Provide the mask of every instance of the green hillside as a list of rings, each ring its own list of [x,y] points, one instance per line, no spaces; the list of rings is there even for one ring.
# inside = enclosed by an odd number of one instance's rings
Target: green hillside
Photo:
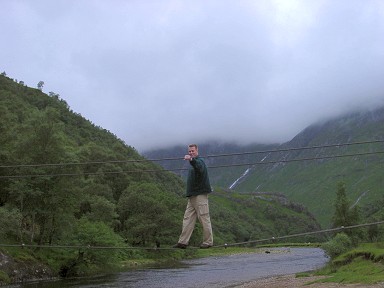
[[[384,154],[380,153],[368,155],[358,155],[360,154],[384,151],[383,142],[378,143],[361,144],[333,147],[271,153],[264,161],[271,162],[283,160],[288,162],[277,163],[266,165],[259,165],[253,168],[246,179],[236,187],[236,191],[274,191],[282,193],[292,200],[302,204],[308,208],[322,225],[330,226],[337,183],[341,181],[346,183],[348,196],[352,203],[357,203],[361,208],[383,199],[384,193]],[[285,149],[305,147],[326,146],[331,144],[358,143],[379,140],[384,140],[384,108],[373,111],[356,113],[308,127],[289,142],[282,145],[277,149]],[[331,157],[323,159],[303,161],[291,161],[297,159],[311,159],[323,157]],[[338,155],[355,155],[348,157],[334,157]]]
[[[383,214],[383,208],[378,206],[384,199],[384,177],[383,173],[384,154],[375,151],[384,152],[384,142],[367,144],[343,145],[336,147],[332,144],[359,143],[380,140],[384,140],[384,107],[371,111],[365,111],[354,113],[311,126],[300,133],[290,141],[281,145],[252,145],[246,146],[228,145],[217,143],[201,143],[211,172],[213,183],[218,186],[228,188],[233,185],[232,190],[245,193],[258,192],[281,193],[294,202],[302,204],[311,211],[324,228],[330,227],[333,213],[337,185],[340,181],[345,182],[349,199],[353,204],[357,203],[367,220],[372,219],[383,219],[378,216]],[[151,158],[158,154],[170,157],[175,157],[182,154],[182,147],[173,147],[167,149],[145,152],[146,156]],[[165,161],[160,164],[168,169],[180,169],[181,167],[170,161]],[[348,157],[335,157],[348,154],[355,155]],[[322,147],[314,149],[303,149],[301,148]],[[357,155],[366,153],[375,153],[370,155]],[[301,159],[309,159],[305,161],[296,161]],[[246,175],[242,177],[246,170]]]
[[[58,94],[51,92],[47,95],[38,89],[29,88],[2,74],[0,80],[0,263],[8,263],[8,253],[18,258],[16,264],[34,260],[43,262],[62,276],[76,275],[106,267],[131,257],[149,257],[144,249],[125,252],[117,249],[106,252],[79,248],[77,252],[72,250],[52,250],[57,252],[49,252],[36,246],[73,246],[86,247],[90,246],[115,247],[169,247],[177,241],[181,228],[182,217],[186,203],[184,196],[184,182],[182,177],[164,170],[160,165],[150,161],[110,132],[96,125],[70,109],[69,105]],[[216,245],[266,238],[281,235],[319,230],[319,224],[305,208],[290,201],[280,194],[241,194],[215,188],[215,192],[210,196],[212,220]],[[201,240],[201,229],[196,229],[190,244],[197,246]],[[6,245],[31,245],[37,248],[23,249],[21,254],[18,248],[10,248]],[[0,267],[0,276],[18,270],[12,266],[7,271],[5,266]],[[320,241],[321,237],[315,238],[302,238],[297,241]],[[19,275],[8,275],[10,279]]]

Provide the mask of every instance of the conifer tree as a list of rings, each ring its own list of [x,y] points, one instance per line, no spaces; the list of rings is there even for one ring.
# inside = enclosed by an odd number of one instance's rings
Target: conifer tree
[[[341,182],[338,185],[337,195],[335,205],[335,211],[332,219],[333,223],[333,227],[340,227],[344,226],[345,227],[358,224],[359,218],[359,213],[358,206],[351,207],[350,202],[346,194],[346,187],[345,183]],[[345,233],[350,235],[354,231],[349,230]]]

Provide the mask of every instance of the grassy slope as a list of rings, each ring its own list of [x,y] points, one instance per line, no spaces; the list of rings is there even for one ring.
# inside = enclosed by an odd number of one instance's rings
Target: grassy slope
[[[228,192],[221,190],[217,190],[210,196],[211,206],[212,221],[215,231],[217,237],[229,244],[230,243],[249,241],[299,233],[320,230],[320,226],[305,208],[288,201],[286,198],[271,194],[248,194]],[[225,235],[219,234],[228,230],[235,231],[236,238],[225,238]],[[306,239],[302,238],[301,241],[318,242],[322,236],[308,236]]]
[[[333,208],[338,182],[343,180],[347,185],[348,196],[352,204],[360,198],[359,205],[362,205],[379,200],[383,194],[384,181],[382,175],[384,164],[379,162],[372,163],[364,169],[360,168],[365,166],[363,161],[334,160],[321,163],[306,168],[296,163],[289,164],[276,175],[268,178],[264,173],[256,174],[245,183],[238,187],[239,191],[254,191],[254,187],[258,187],[262,191],[273,191],[282,193],[292,200],[306,206],[315,216],[318,221],[324,226],[328,226],[331,220],[333,213]]]
[[[384,178],[382,173],[384,166],[383,153],[367,156],[358,156],[320,160],[315,160],[269,165],[258,165],[249,177],[237,187],[237,191],[277,191],[282,193],[292,200],[303,204],[311,211],[323,226],[329,226],[333,210],[333,201],[335,197],[338,182],[342,181],[346,183],[348,196],[352,204],[359,199],[360,206],[380,200],[383,194]],[[338,143],[346,143],[384,139],[384,119],[374,121],[368,117],[361,117],[356,116],[334,121],[320,127],[309,128],[289,142],[283,145],[284,148],[295,147],[307,147]],[[293,160],[291,159],[309,158],[333,155],[361,153],[376,151],[383,151],[382,143],[361,145],[338,148],[317,149],[289,152],[272,155],[268,160],[277,161],[281,159]],[[378,117],[384,118],[384,111],[378,111]]]
[[[226,188],[242,175],[249,165],[241,166],[235,166],[231,164],[248,163],[256,163],[247,177],[236,186],[235,190],[239,192],[251,192],[258,191],[283,193],[291,200],[304,205],[313,213],[322,226],[329,228],[333,211],[333,205],[337,189],[338,182],[342,181],[346,182],[347,193],[352,205],[359,199],[359,207],[375,203],[383,197],[384,178],[382,173],[384,166],[384,154],[378,154],[367,156],[356,156],[352,157],[273,164],[259,164],[271,161],[288,160],[377,151],[384,151],[383,143],[349,146],[274,153],[260,153],[239,155],[228,157],[208,157],[207,162],[210,167],[227,165],[227,167],[209,169],[213,185]],[[374,111],[366,111],[345,116],[309,127],[288,142],[281,145],[250,145],[246,147],[216,143],[201,143],[201,150],[204,154],[213,155],[231,153],[251,152],[327,145],[332,144],[368,141],[384,139],[384,108],[380,108]],[[176,157],[174,148],[148,152],[152,159],[160,152],[169,157]],[[168,165],[166,169],[179,168],[170,163],[161,163],[161,165]],[[182,155],[185,148],[179,147],[178,153]]]
[[[332,261],[324,268],[318,271],[316,274],[330,276],[325,279],[320,280],[316,282],[356,283],[370,284],[379,283],[384,283],[384,243],[371,243],[361,244],[359,247],[341,255]]]

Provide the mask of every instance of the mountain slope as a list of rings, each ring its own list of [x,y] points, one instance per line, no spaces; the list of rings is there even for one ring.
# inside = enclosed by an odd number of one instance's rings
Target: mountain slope
[[[146,159],[110,132],[94,125],[79,114],[71,111],[67,103],[55,93],[45,94],[41,91],[24,86],[3,75],[0,78],[0,130],[2,134],[0,141],[0,227],[6,227],[0,230],[0,240],[13,243],[23,241],[41,244],[88,244],[78,242],[80,237],[86,243],[84,235],[77,237],[86,227],[100,226],[100,231],[110,229],[105,237],[116,237],[112,242],[117,245],[118,239],[135,246],[172,245],[176,241],[179,233],[186,201],[184,197],[184,183],[181,177],[164,170],[161,166]],[[285,233],[286,229],[291,226],[287,219],[296,219],[295,222],[303,224],[289,230],[300,232],[318,229],[319,225],[305,208],[298,208],[289,201],[281,201],[281,197],[270,197],[267,201],[253,195],[243,195],[242,201],[234,194],[217,189],[212,198],[212,221],[215,231],[215,243],[219,244],[232,239],[244,241],[253,230],[261,229],[256,236],[262,238]],[[280,221],[270,221],[270,213],[265,212],[268,206],[273,208]],[[248,202],[250,208],[238,214],[239,202]],[[260,219],[259,229],[254,222],[248,223],[257,214]],[[197,233],[190,242],[197,245],[201,239]],[[180,159],[174,163],[183,165],[186,163]],[[233,224],[228,228],[226,221]],[[240,235],[238,227],[243,227]],[[106,243],[92,243],[101,245]]]
[[[77,239],[75,235],[76,225],[106,225],[112,231],[106,234],[116,235],[116,239],[128,239],[135,243],[139,237],[142,242],[156,241],[155,237],[170,242],[178,231],[178,226],[184,204],[181,198],[184,188],[182,180],[171,173],[167,173],[159,166],[147,161],[132,148],[108,131],[96,126],[78,114],[70,110],[66,102],[53,92],[48,96],[37,89],[33,89],[17,83],[4,76],[0,76],[0,131],[2,136],[0,140],[0,202],[1,226],[0,240],[14,242],[27,241],[31,243],[63,243],[67,244]],[[139,212],[128,211],[129,207],[127,201],[136,201],[136,209],[144,206],[148,215],[156,211],[157,219],[145,219],[142,229],[134,229],[129,226],[142,216]],[[144,227],[150,223],[154,225],[165,221],[169,224],[165,228],[160,226],[150,231]]]
[[[377,151],[384,151],[383,143],[379,143],[333,146],[333,144],[340,144],[380,140],[384,140],[384,108],[379,108],[373,111],[364,111],[353,113],[309,126],[290,141],[281,145],[250,145],[246,147],[211,143],[201,145],[204,155],[215,155],[237,153],[233,156],[219,157],[207,157],[214,185],[233,189],[240,192],[276,192],[284,194],[288,199],[306,206],[323,226],[329,226],[333,212],[333,207],[338,181],[346,182],[348,195],[352,202],[363,206],[374,203],[383,197],[384,178],[383,176],[384,154],[358,155],[347,157],[337,157],[341,155],[370,153]],[[179,150],[171,148],[162,150],[169,157],[176,157],[184,154]],[[180,168],[170,163],[160,163],[168,169]],[[151,151],[144,154],[149,157],[156,155],[157,151]],[[320,146],[322,148],[301,149]],[[301,159],[312,159],[314,160],[298,161]],[[242,153],[244,152],[258,152],[256,153]],[[250,165],[239,166],[246,163]]]
[[[211,182],[215,185],[224,188],[229,188],[236,180],[238,176],[244,174],[244,168],[241,164],[252,162],[259,162],[265,157],[266,153],[246,154],[249,151],[261,151],[275,149],[280,145],[274,144],[267,145],[261,144],[242,146],[234,144],[214,142],[209,142],[207,143],[199,143],[200,156],[204,158],[206,163],[210,168],[209,174]],[[186,170],[190,165],[184,161],[180,161],[187,152],[187,144],[184,146],[177,146],[161,149],[145,151],[143,154],[147,159],[160,159],[160,161],[155,161],[167,170],[171,170],[178,175],[186,178],[187,174]],[[238,155],[224,156],[228,153],[232,153],[233,152],[239,153]],[[241,165],[238,166],[231,166],[235,163]],[[229,168],[225,168],[225,166],[229,166]]]
[[[360,154],[378,151],[384,152],[383,143],[371,143],[336,147],[280,152],[268,156],[266,161],[290,161],[296,159],[330,157],[336,158],[280,163],[257,167],[250,172],[248,177],[235,189],[239,191],[280,191],[289,198],[306,206],[322,224],[329,225],[332,215],[337,183],[341,181],[346,182],[348,195],[352,202],[359,200],[359,205],[364,205],[377,201],[382,198],[384,184],[383,169],[384,161],[383,154],[359,155],[348,157],[334,157],[339,155]],[[287,143],[278,148],[285,149],[299,147],[325,146],[331,144],[358,143],[367,141],[384,140],[384,108],[373,111],[355,113],[310,126]]]

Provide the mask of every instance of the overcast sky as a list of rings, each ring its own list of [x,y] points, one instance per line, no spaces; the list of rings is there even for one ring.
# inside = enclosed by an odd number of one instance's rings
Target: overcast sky
[[[110,131],[141,152],[150,148],[210,140],[218,140],[248,144],[252,142],[271,143],[288,141],[307,126],[317,121],[359,108],[370,108],[384,105],[384,0],[183,0],[7,0],[0,0],[0,71],[34,88],[40,80],[44,82],[43,92],[57,92],[69,105],[74,112],[79,113],[95,124]]]

